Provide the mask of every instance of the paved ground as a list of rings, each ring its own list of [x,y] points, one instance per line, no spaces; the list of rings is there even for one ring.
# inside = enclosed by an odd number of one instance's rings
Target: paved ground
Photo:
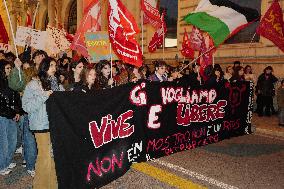
[[[273,116],[269,118],[265,117],[259,118],[254,115],[253,123],[256,127],[256,133],[254,134],[235,138],[192,150],[179,153],[150,162],[142,164],[135,164],[127,174],[106,186],[103,189],[117,188],[122,189],[134,189],[151,188],[155,189],[166,188],[199,188],[250,189],[284,189],[284,137],[281,136],[284,132],[284,128],[279,128],[277,118]],[[0,176],[0,189],[27,189],[31,188],[32,178],[26,173],[22,167],[17,166],[13,172],[7,177]],[[18,163],[22,162],[20,156],[16,156],[15,159]]]
[[[284,127],[279,127],[278,123],[279,124],[277,116],[265,117],[258,117],[257,114],[254,114],[252,120],[253,125],[256,127],[256,131],[259,133],[268,134],[276,136],[280,136],[284,137]]]

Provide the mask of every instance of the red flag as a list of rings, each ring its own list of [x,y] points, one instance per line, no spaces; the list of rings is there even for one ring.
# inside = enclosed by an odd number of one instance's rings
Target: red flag
[[[87,32],[91,32],[100,31],[101,29],[101,7],[99,1],[100,0],[95,0],[87,7],[82,20],[78,29],[74,37],[74,39],[70,47],[72,50],[76,50],[81,54],[86,57],[88,57],[88,52],[85,43],[85,33]]]
[[[159,29],[161,26],[160,14],[158,9],[157,8],[157,4],[156,0],[141,0],[141,8],[144,14],[143,18],[144,24],[150,23],[154,28]]]
[[[189,58],[194,59],[194,51],[191,47],[188,35],[186,29],[187,28],[184,28],[185,32],[184,33],[182,46],[181,53],[184,57],[188,57]]]
[[[0,43],[8,44],[9,38],[5,27],[1,16],[0,14]]]
[[[108,16],[109,24],[108,26],[110,42],[111,42],[112,48],[120,59],[127,63],[140,67],[142,64],[142,53],[141,49],[134,36],[140,32],[134,18],[131,14],[121,2],[120,0],[109,0],[108,12]]]
[[[270,40],[284,52],[284,37],[283,15],[282,10],[279,4],[278,0],[274,0],[270,7],[267,11],[264,16],[261,20],[259,27],[257,29],[257,33],[262,36]]]
[[[205,53],[204,55],[199,58],[198,61],[200,65],[200,74],[204,77],[205,77],[204,72],[205,68],[213,63],[213,56],[214,50],[212,48],[214,47],[214,43],[211,37],[206,33],[205,32],[206,37],[202,36],[202,41],[199,53],[199,56],[204,53]],[[206,53],[204,52],[208,52]]]
[[[65,34],[67,40],[71,43],[73,42],[74,38],[74,36],[73,35],[66,32],[66,36]]]
[[[201,50],[201,46],[203,39],[202,33],[199,29],[194,26],[193,25],[192,31],[190,35],[191,47],[195,50],[199,51]]]
[[[163,38],[164,38],[167,31],[167,29],[166,24],[164,19],[165,13],[166,12],[163,12],[160,19],[162,24],[160,28],[154,33],[154,35],[151,40],[148,47],[149,52],[153,52],[156,51],[157,48],[163,45]]]
[[[89,11],[86,9],[91,5],[93,0],[83,0],[83,8],[84,12],[85,12]]]

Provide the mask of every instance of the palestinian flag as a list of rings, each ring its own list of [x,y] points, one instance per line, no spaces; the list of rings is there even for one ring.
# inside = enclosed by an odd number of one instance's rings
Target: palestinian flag
[[[224,42],[226,39],[235,34],[242,29],[251,23],[258,20],[260,16],[257,10],[245,7],[242,7],[228,0],[201,0],[196,9],[193,13],[190,13],[182,19],[187,23],[189,23],[206,32],[212,37],[215,46],[217,46]]]

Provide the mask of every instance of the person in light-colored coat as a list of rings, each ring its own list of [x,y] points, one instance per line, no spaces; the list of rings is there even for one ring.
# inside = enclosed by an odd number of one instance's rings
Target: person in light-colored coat
[[[39,66],[38,73],[38,77],[29,82],[26,87],[24,93],[22,100],[23,105],[23,109],[28,113],[29,117],[30,124],[30,128],[35,134],[37,144],[38,152],[35,169],[35,177],[33,183],[33,189],[44,189],[57,188],[57,178],[56,176],[54,160],[52,156],[52,147],[50,138],[48,117],[46,109],[46,102],[50,95],[55,91],[59,91],[63,89],[63,87],[59,85],[56,76],[55,78],[56,66],[56,60],[49,58],[44,58]]]

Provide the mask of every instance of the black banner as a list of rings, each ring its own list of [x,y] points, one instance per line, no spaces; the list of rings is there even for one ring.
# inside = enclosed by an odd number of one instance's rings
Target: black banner
[[[105,185],[126,173],[133,162],[142,162],[169,155],[180,151],[187,150],[213,143],[235,136],[249,134],[251,130],[253,84],[247,82],[231,84],[216,88],[205,87],[199,88],[190,88],[184,84],[183,85],[172,82],[159,83],[142,81],[138,83],[121,86],[96,92],[96,94],[89,94],[66,92],[56,92],[48,99],[47,108],[49,118],[59,189],[81,189],[99,187]]]

